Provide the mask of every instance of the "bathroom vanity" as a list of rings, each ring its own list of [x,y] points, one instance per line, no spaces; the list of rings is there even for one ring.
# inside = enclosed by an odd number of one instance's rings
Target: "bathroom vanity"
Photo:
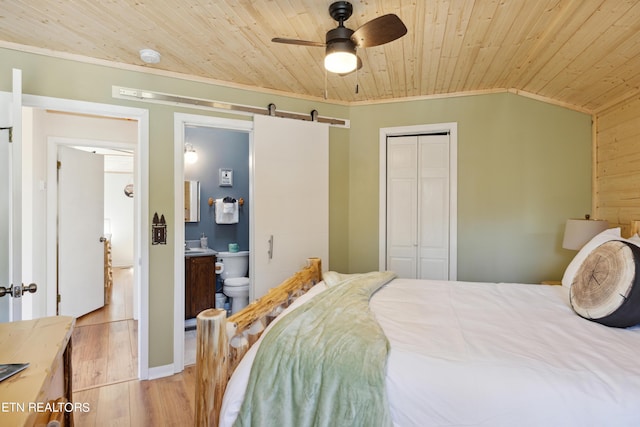
[[[185,251],[185,319],[195,318],[197,314],[204,310],[215,306],[215,295],[216,279],[215,272],[216,252],[210,249],[189,249]]]

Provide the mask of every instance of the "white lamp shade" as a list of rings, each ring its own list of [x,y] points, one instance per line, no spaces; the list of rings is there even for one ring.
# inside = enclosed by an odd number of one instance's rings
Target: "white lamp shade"
[[[579,250],[595,236],[605,230],[609,227],[608,221],[604,220],[571,219],[568,219],[566,223],[565,232],[562,247],[566,249]]]

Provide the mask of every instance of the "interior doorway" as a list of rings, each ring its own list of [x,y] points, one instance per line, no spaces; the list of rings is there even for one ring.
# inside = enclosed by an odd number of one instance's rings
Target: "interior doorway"
[[[72,138],[50,137],[49,145],[58,149],[55,165],[58,171],[58,183],[51,190],[58,193],[57,204],[57,248],[58,314],[79,317],[110,303],[107,293],[109,267],[132,268],[134,264],[134,189],[133,182],[135,174],[134,162],[136,143],[87,140]],[[48,168],[54,168],[54,158],[48,161]],[[92,288],[92,297],[88,297],[86,288]],[[86,306],[91,299],[97,300],[92,306]],[[104,287],[99,286],[97,282],[104,282]]]
[[[184,218],[184,181],[186,177],[184,155],[186,141],[186,131],[187,127],[209,128],[245,134],[250,140],[253,127],[253,121],[220,118],[205,116],[176,113],[174,121],[174,154],[175,162],[174,166],[175,202],[175,218]],[[186,363],[191,363],[195,358],[195,334],[192,330],[185,333],[185,254],[184,250],[185,236],[185,229],[184,222],[177,221],[174,234],[175,244],[174,291],[174,369],[176,373],[183,370]],[[208,199],[211,194],[203,194],[200,201],[201,205],[208,206]],[[209,235],[209,247],[212,247],[214,237]],[[209,171],[217,177],[218,170]],[[251,194],[246,194],[247,199],[251,199]],[[246,159],[249,164],[252,158]]]
[[[23,103],[26,109],[36,112],[55,112],[60,115],[91,117],[97,119],[117,119],[135,122],[136,145],[134,184],[137,191],[134,210],[134,253],[133,280],[135,284],[134,305],[138,320],[138,332],[136,376],[141,379],[148,378],[148,249],[147,238],[148,234],[148,167],[149,125],[148,110],[144,109],[28,95],[23,95]],[[56,144],[52,144],[34,127],[34,141],[38,139],[38,150],[33,150],[36,154],[32,160],[33,188],[28,189],[28,197],[34,201],[33,210],[39,216],[33,220],[33,235],[39,238],[36,245],[35,238],[28,249],[34,261],[34,272],[41,277],[42,301],[34,312],[34,317],[56,315],[57,298],[56,281],[56,199]]]
[[[47,135],[61,124],[65,129],[75,128],[70,134],[83,135],[83,129],[118,140],[93,140],[71,137],[48,137],[47,144],[49,148],[48,168],[56,168],[58,177],[57,185],[49,185],[50,192],[57,193],[57,260],[58,314],[77,317],[73,337],[74,343],[72,388],[74,392],[138,378],[138,311],[134,302],[136,284],[134,280],[134,202],[135,188],[132,184],[135,176],[135,157],[137,150],[137,123],[127,120],[91,117],[45,112],[40,115],[43,123],[34,120],[34,125],[42,127]],[[112,133],[100,132],[101,127],[108,127]]]
[[[308,257],[319,257],[329,266],[329,203],[329,124],[309,121],[259,115],[253,116],[253,122],[176,114],[174,121],[175,136],[174,141],[174,178],[176,218],[184,218],[184,152],[185,148],[184,127],[188,125],[215,127],[249,133],[250,168],[249,172],[249,301],[259,298],[300,268]],[[175,338],[174,357],[179,369],[183,368],[185,295],[184,256],[184,231],[182,227],[176,227],[175,265],[174,326]]]

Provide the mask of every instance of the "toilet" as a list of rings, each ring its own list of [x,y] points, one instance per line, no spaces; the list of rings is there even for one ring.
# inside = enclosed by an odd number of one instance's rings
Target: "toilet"
[[[233,315],[248,305],[249,299],[249,288],[250,280],[247,276],[249,264],[249,251],[241,251],[237,252],[218,252],[217,257],[216,270],[223,281],[223,293],[232,299],[231,311]]]

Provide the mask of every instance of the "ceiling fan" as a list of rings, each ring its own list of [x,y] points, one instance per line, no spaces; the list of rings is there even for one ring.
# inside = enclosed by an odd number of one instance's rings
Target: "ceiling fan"
[[[329,8],[329,13],[334,20],[338,22],[338,27],[326,32],[326,43],[319,42],[284,38],[273,38],[272,42],[315,47],[326,47],[326,52],[324,64],[327,71],[344,75],[360,68],[362,64],[356,54],[356,49],[383,45],[404,36],[407,32],[407,28],[396,14],[386,14],[367,22],[354,31],[344,26],[344,22],[352,15],[353,9],[351,3],[344,1],[339,1],[331,4]]]

